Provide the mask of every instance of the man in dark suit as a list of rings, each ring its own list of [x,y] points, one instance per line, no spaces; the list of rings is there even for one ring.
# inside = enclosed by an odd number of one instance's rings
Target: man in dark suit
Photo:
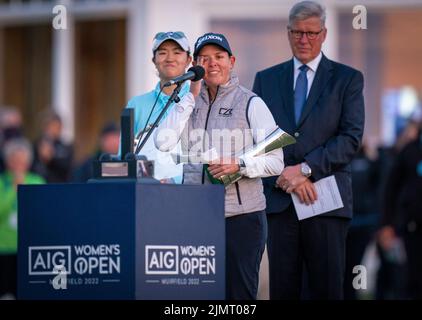
[[[308,280],[309,299],[342,299],[345,264],[345,241],[348,227],[352,214],[352,194],[350,162],[360,147],[364,125],[363,75],[359,71],[327,59],[321,52],[321,47],[326,37],[327,31],[325,27],[325,10],[321,5],[312,1],[303,1],[295,5],[289,13],[288,38],[294,57],[290,60],[257,73],[253,89],[268,105],[278,125],[297,139],[297,143],[284,149],[285,168],[280,176],[266,179],[264,186],[267,200],[268,236],[268,250],[270,274],[270,299],[299,299],[301,295],[303,268],[305,266]],[[316,181],[332,175],[335,177],[344,206],[340,209],[299,221],[292,202],[291,193],[295,193],[301,201],[309,205],[315,201],[318,196],[314,185]]]

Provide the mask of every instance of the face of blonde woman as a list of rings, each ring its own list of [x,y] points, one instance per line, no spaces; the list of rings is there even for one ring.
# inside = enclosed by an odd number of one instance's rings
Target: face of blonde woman
[[[155,65],[159,75],[160,80],[165,82],[170,80],[185,73],[186,68],[188,67],[191,62],[191,57],[175,42],[171,40],[163,42],[155,52],[153,61]]]
[[[23,174],[27,172],[31,164],[30,161],[30,155],[27,151],[23,149],[19,149],[11,153],[9,157],[6,160],[6,165],[9,171],[16,174]]]
[[[196,64],[202,65],[205,70],[204,82],[210,87],[216,87],[224,84],[228,82],[230,78],[230,75],[235,63],[235,57],[230,55],[223,49],[219,46],[210,44],[203,47],[198,54],[197,60]]]

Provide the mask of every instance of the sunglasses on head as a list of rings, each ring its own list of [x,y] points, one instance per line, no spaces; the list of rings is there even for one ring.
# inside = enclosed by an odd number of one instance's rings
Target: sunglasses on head
[[[169,38],[178,39],[184,38],[186,37],[184,33],[180,31],[175,31],[177,32],[160,32],[155,35],[154,39],[157,40],[161,40]]]

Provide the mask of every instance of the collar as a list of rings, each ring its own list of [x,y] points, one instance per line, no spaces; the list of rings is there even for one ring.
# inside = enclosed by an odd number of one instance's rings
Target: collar
[[[180,91],[179,96],[182,97],[189,91],[190,87],[190,86],[188,82],[185,82],[182,86],[181,90]],[[163,104],[167,103],[167,102],[170,97],[171,96],[167,95],[163,92],[162,92],[159,99]],[[154,98],[158,98],[157,97],[161,90],[160,81],[159,81],[156,86],[154,90]]]
[[[233,72],[231,72],[229,81],[226,83],[218,87],[217,95],[216,99],[221,96],[226,94],[226,93],[230,92],[239,85],[239,80],[237,75]],[[205,82],[203,82],[200,93],[200,96],[209,104],[208,86],[207,86]]]
[[[317,69],[322,58],[322,52],[320,52],[317,57],[312,60],[306,64],[311,70],[315,73]],[[297,70],[304,64],[301,62],[294,56],[293,58],[294,64],[294,70],[299,72],[301,70]]]

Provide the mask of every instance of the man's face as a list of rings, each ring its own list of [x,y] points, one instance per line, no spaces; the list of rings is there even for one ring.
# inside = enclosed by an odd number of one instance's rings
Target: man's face
[[[235,57],[230,55],[223,49],[219,46],[211,44],[204,46],[200,51],[198,55],[196,64],[204,67],[205,71],[205,75],[203,79],[208,86],[212,87],[216,87],[224,84],[228,82],[230,78],[230,74],[235,62]]]
[[[313,17],[303,20],[297,20],[293,22],[288,31],[288,37],[291,48],[294,56],[300,61],[305,64],[311,61],[317,57],[321,50],[322,45],[325,40],[327,31],[326,29],[322,27],[320,19],[317,17]],[[311,32],[316,33],[320,32],[315,38],[310,40],[306,34],[300,34],[300,38],[296,38],[292,32],[298,34],[297,30],[298,31],[303,32]]]
[[[48,122],[45,128],[45,130],[44,132],[46,136],[54,140],[59,139],[61,135],[62,129],[62,125],[61,121],[57,120],[58,119],[53,119]]]
[[[120,140],[120,133],[118,132],[113,132],[105,134],[101,138],[100,143],[101,151],[105,153],[116,154],[118,153]]]
[[[154,57],[153,61],[156,67],[159,74],[160,80],[167,81],[172,79],[185,73],[186,68],[188,67],[191,61],[191,57],[175,42],[171,40],[169,40],[162,43],[156,51]]]

